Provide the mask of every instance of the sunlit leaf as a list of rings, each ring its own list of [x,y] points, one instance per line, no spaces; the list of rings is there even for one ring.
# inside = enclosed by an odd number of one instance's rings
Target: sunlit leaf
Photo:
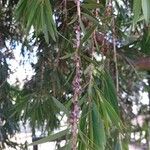
[[[133,21],[135,25],[137,21],[138,21],[141,14],[142,6],[141,0],[134,0],[133,7],[134,18]]]
[[[56,105],[60,110],[61,111],[62,111],[67,115],[69,115],[69,112],[67,108],[59,101],[54,97],[52,97],[53,100]]]
[[[147,25],[150,21],[150,1],[148,0],[142,0],[142,8],[144,16],[146,23]]]
[[[29,145],[29,146],[36,145],[44,143],[53,141],[58,139],[66,135],[67,135],[67,134],[69,130],[67,129],[62,131],[61,131],[55,134],[50,135],[45,138],[42,139],[34,142],[30,144]]]

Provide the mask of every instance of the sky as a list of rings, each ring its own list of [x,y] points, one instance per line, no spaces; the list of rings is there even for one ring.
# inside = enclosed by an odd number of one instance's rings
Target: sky
[[[30,63],[36,63],[37,61],[36,55],[35,51],[36,53],[36,48],[33,49],[33,53],[28,52],[26,51],[25,57],[22,56],[21,51],[21,44],[18,44],[14,50],[13,48],[14,54],[14,59],[9,60],[8,63],[9,64],[11,69],[13,72],[14,73],[10,74],[9,80],[8,80],[10,84],[15,85],[16,83],[16,81],[18,81],[20,85],[20,87],[22,87],[25,79],[30,79],[34,73],[34,71],[31,66]]]

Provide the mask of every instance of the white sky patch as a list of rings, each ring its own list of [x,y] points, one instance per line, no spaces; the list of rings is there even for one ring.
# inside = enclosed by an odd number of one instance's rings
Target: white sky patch
[[[25,57],[22,56],[21,51],[21,44],[20,44],[15,47],[17,48],[13,50],[14,52],[14,59],[8,60],[9,67],[10,67],[13,73],[11,74],[10,75],[8,81],[10,84],[15,85],[16,83],[16,81],[18,81],[21,88],[23,86],[25,78],[26,79],[30,79],[34,73],[33,67],[32,69],[30,62],[31,63],[36,63],[37,60],[35,51],[37,50],[33,50],[33,52],[25,52]]]
[[[148,94],[147,92],[140,92],[141,97],[142,95],[141,102],[141,103],[145,105],[149,105],[149,101]]]
[[[101,60],[106,58],[107,57],[100,55],[102,54],[97,54],[96,51],[93,55],[97,61],[103,61]]]

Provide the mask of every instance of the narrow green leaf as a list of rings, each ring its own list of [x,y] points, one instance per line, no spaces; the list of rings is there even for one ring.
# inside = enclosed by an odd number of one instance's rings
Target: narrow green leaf
[[[56,140],[66,135],[67,135],[67,134],[69,130],[67,129],[62,131],[61,131],[57,133],[47,136],[47,137],[40,140],[34,142],[28,145],[31,146],[36,145],[48,142]]]
[[[88,112],[88,106],[87,105],[83,105],[81,116],[79,126],[79,140],[80,138],[79,143],[79,147],[78,145],[79,150],[86,150],[86,148],[88,145],[87,146],[88,141],[87,137],[84,136],[87,135],[87,124],[85,123],[87,118]]]
[[[88,9],[93,9],[100,8],[104,7],[100,4],[96,3],[90,3],[88,4],[82,4],[81,7]]]
[[[42,3],[41,8],[41,19],[42,31],[43,31],[46,42],[49,43],[49,36],[46,24],[46,21],[44,20],[46,20],[44,12],[44,7]]]
[[[73,53],[67,53],[67,54],[61,57],[60,59],[66,59],[71,57],[75,54]]]
[[[136,24],[140,17],[142,8],[141,0],[134,0],[133,5],[133,12],[134,14],[133,23]]]
[[[69,112],[67,108],[59,101],[54,97],[52,97],[53,100],[56,105],[60,110],[61,111],[62,111],[67,115],[69,115]]]
[[[104,127],[102,119],[101,121],[101,116],[99,114],[97,107],[95,103],[93,103],[92,115],[93,127],[93,138],[95,139],[93,139],[96,146],[95,150],[104,150],[106,143],[106,137]]]
[[[45,23],[46,29],[48,32],[48,37],[50,35],[53,40],[56,41],[55,35],[55,31],[53,30],[52,23],[50,18],[51,16],[50,17],[46,6],[45,4],[44,6],[44,11]],[[51,13],[51,15],[52,15],[52,14]],[[48,43],[49,43],[49,42],[48,41]]]
[[[79,140],[79,144],[78,149],[81,150],[87,150],[88,149],[95,150],[93,149],[91,144],[94,144],[94,140],[93,142],[91,138],[89,139],[88,135],[84,133],[80,130],[79,131],[79,135],[80,139]]]
[[[73,24],[77,19],[78,18],[76,14],[74,17],[73,15],[73,19],[67,24],[69,25]]]
[[[16,9],[15,10],[15,14],[14,12],[15,16],[15,17],[17,21],[21,19],[19,18],[21,18],[24,11],[26,7],[27,3],[28,2],[24,0],[20,0],[17,5]]]
[[[108,115],[109,115],[112,122],[120,129],[124,126],[123,125],[118,115],[114,109],[111,105],[107,100],[104,101],[105,107],[107,110]]]
[[[142,0],[142,8],[145,20],[147,25],[149,24],[150,20],[150,0]]]
[[[64,150],[71,150],[71,139],[66,146],[66,149]]]
[[[81,130],[79,130],[79,135],[83,143],[82,144],[82,149],[84,144],[85,149],[87,144],[88,144],[86,139],[83,135]]]
[[[36,38],[38,36],[38,32],[39,34],[42,28],[41,23],[41,11],[37,10],[39,11],[36,11],[36,13],[38,17],[34,24],[36,34]]]
[[[72,41],[68,39],[59,32],[57,31],[58,36],[59,35],[64,39],[70,44],[75,44],[71,42]]]
[[[117,98],[117,94],[116,92],[114,83],[111,77],[107,71],[105,71],[101,72],[98,68],[97,72],[98,71],[100,76],[99,77],[99,78],[103,78],[103,92],[106,100],[108,100],[117,113],[118,114],[119,114],[119,110]]]
[[[84,16],[96,25],[99,25],[99,21],[94,17],[96,16],[92,16],[92,14],[83,13],[82,11],[82,15]]]
[[[38,0],[34,0],[31,5],[32,5],[31,9],[32,8],[29,13],[28,20],[26,27],[26,32],[28,33],[30,29],[32,24],[33,24],[35,15],[37,15],[37,13],[36,12],[39,6],[39,1]],[[36,16],[37,18],[40,16]]]
[[[46,19],[47,23],[47,27],[49,30],[49,32],[53,40],[56,41],[56,35],[57,31],[56,33],[56,27],[53,19],[53,15],[50,2],[49,0],[45,0],[45,4],[44,2],[45,6],[44,4],[45,8],[45,12],[44,10],[45,14],[45,16],[47,20]]]
[[[85,27],[81,19],[79,19],[80,26],[83,33],[84,34],[85,34],[85,30],[86,32]]]
[[[105,106],[104,102],[100,102],[100,108],[98,109],[101,109],[103,118],[105,118],[105,123],[104,121],[106,129],[109,129],[109,125],[113,122],[112,121],[109,115]],[[104,101],[104,100],[103,99],[103,101]],[[108,132],[109,132],[109,131],[108,130]]]
[[[95,29],[96,29],[97,25],[95,25],[91,27],[88,31],[89,32],[86,32],[82,40],[81,39],[81,44],[82,44],[88,40],[91,36]]]
[[[97,62],[93,60],[89,57],[83,54],[80,55],[84,58],[84,59],[90,63],[96,65],[94,66],[98,66],[98,63]]]

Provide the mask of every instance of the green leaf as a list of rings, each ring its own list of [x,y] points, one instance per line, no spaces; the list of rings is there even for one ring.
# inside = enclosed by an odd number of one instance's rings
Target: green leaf
[[[44,7],[42,3],[41,10],[41,17],[42,31],[43,31],[46,42],[49,43],[49,36],[46,23],[46,19],[44,13]]]
[[[90,136],[89,138],[87,134],[89,133],[84,134],[86,133],[84,133],[80,130],[78,131],[79,133],[79,138],[80,136],[78,148],[80,150],[85,150],[89,149],[93,150],[92,144],[93,146],[94,142],[94,140],[93,142]]]
[[[97,61],[92,60],[91,58],[83,54],[80,55],[84,58],[84,59],[90,63],[96,65],[94,66],[98,66],[98,65]]]
[[[85,33],[85,27],[81,19],[79,19],[79,23],[82,31],[83,33],[84,35]]]
[[[67,108],[59,101],[54,97],[52,97],[53,100],[56,105],[60,110],[61,111],[63,111],[68,117],[69,113],[69,112]]]
[[[39,33],[42,32],[44,33],[44,36],[47,43],[49,43],[49,37],[50,37],[55,41],[56,41],[57,33],[56,26],[53,17],[53,13],[51,7],[50,1],[48,0],[42,0],[44,1],[36,0],[28,1],[20,0],[17,7],[15,12],[17,21],[22,21],[23,27],[25,28],[26,32],[26,34],[28,34],[30,30],[31,26],[33,26],[36,33],[36,35],[37,37]]]
[[[80,119],[79,128],[79,147],[78,145],[79,150],[87,150],[85,149],[89,146],[88,143],[88,139],[87,135],[88,137],[87,132],[87,123],[85,123],[89,114],[88,110],[88,106],[85,104],[83,104],[81,115]]]
[[[14,12],[15,16],[15,17],[17,21],[21,19],[19,18],[23,17],[19,14],[23,14],[27,4],[27,1],[23,0],[20,0],[17,5],[16,9],[15,10],[15,14]]]
[[[79,144],[79,148],[82,149],[86,149],[87,145],[87,140],[83,135],[82,131],[80,129],[79,131],[79,135],[82,141],[83,142]]]
[[[140,17],[142,8],[141,0],[134,0],[133,5],[133,12],[134,14],[133,23],[136,24]]]
[[[66,59],[71,57],[75,54],[73,53],[67,53],[67,54],[59,58],[62,59]]]
[[[71,139],[66,146],[66,149],[64,150],[71,150]]]
[[[106,137],[104,127],[102,119],[101,121],[101,116],[99,114],[97,107],[95,103],[93,103],[92,115],[93,127],[93,138],[95,139],[93,139],[96,146],[95,150],[104,150],[106,143]]]
[[[91,9],[102,8],[102,5],[97,3],[91,3],[87,4],[83,4],[80,6],[87,9]]]
[[[99,25],[99,21],[95,18],[96,17],[91,14],[83,13],[84,12],[80,13],[84,16],[96,25],[96,24]]]
[[[109,131],[108,132],[110,124],[112,124],[112,121],[109,115],[106,107],[103,101],[104,101],[104,99],[101,103],[100,101],[100,108],[98,109],[102,109],[101,110],[103,118],[105,118],[105,120],[104,124],[105,122],[105,127],[107,130],[108,133]]]
[[[45,14],[45,16],[47,20],[46,19],[47,23],[47,27],[49,30],[49,32],[53,40],[56,41],[56,35],[57,31],[56,33],[56,27],[53,19],[53,15],[50,2],[49,0],[45,0],[45,6],[44,4],[45,8],[45,12],[44,10]]]
[[[104,101],[105,107],[107,110],[108,115],[109,115],[112,122],[120,129],[124,126],[123,125],[118,115],[115,110],[107,100]]]
[[[36,145],[48,142],[57,140],[58,139],[59,139],[64,136],[68,134],[67,133],[70,131],[68,129],[61,131],[57,133],[47,136],[47,137],[40,140],[34,142],[28,145],[31,146]]]
[[[59,35],[64,39],[70,44],[74,44],[72,42],[59,32],[57,31],[58,36]]]
[[[147,25],[149,24],[150,20],[150,0],[142,0],[142,8],[145,20]]]
[[[95,25],[91,27],[88,31],[87,33],[86,31],[86,33],[81,41],[81,45],[82,44],[88,40],[91,36],[94,31],[97,27],[97,25]]]
[[[36,11],[37,11],[39,5],[39,1],[38,0],[34,0],[34,2],[33,0],[31,5],[32,7],[31,6],[32,10],[30,10],[28,18],[28,21],[26,27],[26,32],[29,32],[30,29],[32,24],[33,24],[35,17],[35,15],[37,15]],[[36,16],[37,18],[39,17],[37,16]]]
[[[77,15],[75,15],[71,18],[73,19],[66,25],[70,25],[74,23],[77,19],[78,18]]]
[[[105,96],[105,99],[109,101],[109,102],[112,106],[116,112],[118,114],[119,114],[119,110],[117,98],[117,94],[116,92],[114,83],[111,77],[107,71],[100,72],[102,71],[98,70],[97,71],[99,72],[100,76],[100,78],[103,78],[103,92]]]
[[[36,14],[38,17],[34,26],[35,26],[36,37],[37,35],[38,37],[38,35],[42,30],[42,26],[41,19],[42,21],[41,16],[41,7],[39,12],[39,10],[36,11]]]

